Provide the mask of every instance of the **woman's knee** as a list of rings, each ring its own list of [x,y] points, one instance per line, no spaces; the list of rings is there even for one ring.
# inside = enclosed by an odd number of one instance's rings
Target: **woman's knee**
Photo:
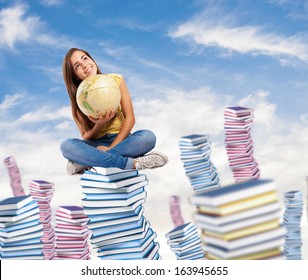
[[[155,147],[156,143],[156,135],[150,130],[143,130],[141,131],[142,133],[142,142],[147,144],[151,149]]]
[[[74,145],[74,143],[76,139],[72,138],[68,138],[70,139],[67,139],[63,141],[62,142],[60,145],[60,149],[63,154],[65,154],[69,151],[71,150]]]

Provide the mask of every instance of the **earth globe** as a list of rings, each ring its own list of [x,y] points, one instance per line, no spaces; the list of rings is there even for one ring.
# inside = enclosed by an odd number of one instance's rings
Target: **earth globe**
[[[84,79],[77,88],[76,99],[77,104],[80,109],[85,115],[93,117],[98,119],[98,111],[104,116],[108,110],[109,111],[116,110],[120,104],[121,96],[119,87],[114,80],[110,77],[106,75],[100,74],[92,75]]]

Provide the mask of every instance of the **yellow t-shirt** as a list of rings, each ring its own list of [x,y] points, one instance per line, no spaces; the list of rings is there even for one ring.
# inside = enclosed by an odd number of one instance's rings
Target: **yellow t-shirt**
[[[114,134],[119,133],[120,129],[121,128],[124,121],[124,115],[120,104],[118,108],[117,107],[117,112],[114,119],[110,120],[102,129],[98,135],[96,139],[101,137],[107,134]],[[119,74],[105,74],[108,76],[112,78],[116,83],[119,87],[123,78],[123,76]]]

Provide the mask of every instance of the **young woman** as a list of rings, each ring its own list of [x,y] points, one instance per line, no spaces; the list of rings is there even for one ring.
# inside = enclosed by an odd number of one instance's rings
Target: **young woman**
[[[155,152],[147,153],[155,147],[156,137],[152,131],[148,130],[139,130],[132,133],[131,132],[135,123],[135,119],[133,107],[129,92],[124,79],[122,75],[116,74],[105,74],[113,79],[119,87],[121,94],[121,101],[119,106],[116,111],[108,111],[104,116],[98,111],[99,118],[95,118],[89,117],[82,113],[76,102],[76,92],[78,87],[82,80],[91,75],[102,74],[96,63],[87,51],[75,48],[71,48],[67,53],[64,59],[63,66],[63,77],[69,95],[73,117],[79,129],[83,139],[70,138],[62,142],[60,148],[63,156],[69,160],[67,170],[69,175],[80,174],[94,166],[107,167],[117,167],[123,169],[141,169],[163,167],[168,161],[167,156],[159,152]]]

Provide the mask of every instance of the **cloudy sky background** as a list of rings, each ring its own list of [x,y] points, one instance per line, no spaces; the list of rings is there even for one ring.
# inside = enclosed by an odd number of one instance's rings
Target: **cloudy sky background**
[[[69,99],[64,86],[61,69],[63,58],[69,48],[78,47],[88,50],[105,73],[120,73],[124,75],[132,97],[137,121],[135,129],[144,128],[153,130],[157,135],[158,140],[156,149],[168,154],[171,163],[159,170],[145,171],[150,181],[145,214],[158,234],[163,258],[174,258],[165,244],[164,234],[174,228],[169,213],[168,199],[170,195],[180,195],[182,202],[182,209],[185,220],[190,222],[193,210],[188,201],[193,193],[179,158],[178,140],[182,136],[195,133],[211,135],[212,147],[211,158],[219,173],[223,185],[233,182],[224,147],[223,113],[224,107],[239,105],[254,108],[255,121],[252,134],[255,146],[255,157],[261,168],[261,177],[274,179],[281,197],[284,191],[302,190],[306,198],[306,183],[308,155],[308,86],[307,82],[308,64],[308,1],[278,0],[246,1],[186,1],[182,0],[78,1],[60,0],[10,1],[0,0],[0,85],[0,125],[1,129],[0,148],[0,157],[14,156],[20,169],[25,191],[32,179],[43,179],[54,183],[56,189],[52,203],[53,208],[66,204],[80,204],[81,193],[78,178],[66,175],[66,161],[58,150],[62,139],[80,136],[71,116]],[[1,198],[11,196],[10,182],[6,169],[2,163],[0,167]]]

